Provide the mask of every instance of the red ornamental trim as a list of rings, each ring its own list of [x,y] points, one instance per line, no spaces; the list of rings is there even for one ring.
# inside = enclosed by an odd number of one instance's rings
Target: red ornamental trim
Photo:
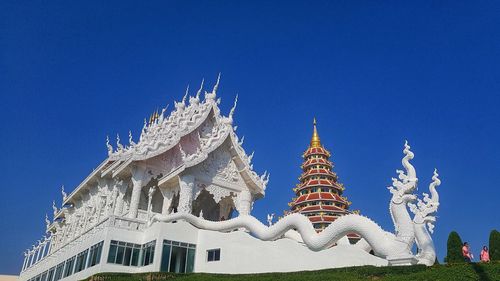
[[[297,203],[300,201],[322,200],[334,200],[342,203],[346,203],[348,202],[341,197],[339,195],[327,192],[315,192],[308,194],[301,195],[293,202]]]
[[[334,212],[347,213],[348,211],[337,206],[331,205],[316,205],[312,206],[308,206],[301,209],[300,210],[299,212],[302,213],[314,212],[321,211],[330,212]]]

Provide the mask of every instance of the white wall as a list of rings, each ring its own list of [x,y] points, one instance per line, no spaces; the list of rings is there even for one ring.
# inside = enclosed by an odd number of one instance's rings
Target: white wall
[[[338,267],[369,265],[384,266],[388,264],[386,260],[373,256],[358,248],[350,245],[340,245],[323,251],[313,252],[303,245],[289,239],[281,239],[274,241],[262,241],[253,237],[246,232],[240,231],[229,233],[222,233],[210,231],[200,230],[198,237],[195,270],[197,272],[228,273],[250,273],[273,272],[283,272],[324,269]],[[221,248],[220,261],[207,262],[207,250]]]
[[[156,223],[143,231],[136,231],[107,227],[87,238],[77,245],[65,246],[58,255],[53,257],[49,256],[46,261],[33,270],[22,274],[20,280],[26,280],[41,273],[97,243],[104,240],[100,264],[62,279],[64,281],[84,279],[99,272],[124,272],[135,273],[160,271],[163,239],[196,244],[196,251],[194,272],[223,273],[246,273],[283,272],[324,269],[338,267],[367,265],[384,266],[388,265],[387,261],[369,254],[359,248],[349,245],[339,245],[329,249],[317,252],[313,252],[303,245],[293,240],[284,238],[274,241],[262,241],[253,237],[245,231],[239,231],[224,233],[197,229],[186,222],[180,221],[176,223]],[[110,240],[115,240],[139,244],[144,244],[156,239],[154,259],[153,264],[141,267],[125,266],[107,263]],[[207,262],[207,250],[221,248],[220,261]]]

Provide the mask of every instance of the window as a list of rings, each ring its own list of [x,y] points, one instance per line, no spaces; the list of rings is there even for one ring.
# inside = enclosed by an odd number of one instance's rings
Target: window
[[[49,269],[46,281],[52,281],[53,277],[54,277],[55,267],[51,267],[53,268]]]
[[[150,264],[153,263],[154,258],[154,254],[155,246],[156,241],[155,240],[145,244],[143,247],[142,254],[143,252],[141,263],[141,265],[145,266]]]
[[[81,252],[77,255],[75,268],[74,272],[76,273],[81,271],[85,269],[88,253],[88,249],[84,250],[86,251]]]
[[[160,271],[165,272],[184,273],[188,273],[193,272],[194,268],[194,261],[196,249],[196,245],[194,244],[180,242],[167,240],[163,240],[163,247],[162,251]]]
[[[100,242],[94,245],[90,248],[89,257],[87,268],[90,267],[95,266],[93,265],[99,264],[101,256],[103,241]]]
[[[128,266],[139,266],[148,265],[152,263],[154,258],[154,250],[156,241],[152,241],[147,243],[143,245],[112,240],[110,244],[110,248],[107,262],[117,264]]]
[[[67,260],[66,261],[65,268],[63,277],[65,277],[69,276],[73,274],[73,269],[75,262],[76,256],[74,256]]]
[[[45,271],[45,272],[41,274],[41,279],[39,280],[43,281],[46,281],[47,273],[47,271]]]
[[[60,280],[62,277],[64,266],[65,262],[61,262],[61,263],[57,265],[55,272],[54,281]]]
[[[207,261],[210,262],[215,261],[219,261],[220,259],[220,249],[210,249],[212,250],[207,250]]]

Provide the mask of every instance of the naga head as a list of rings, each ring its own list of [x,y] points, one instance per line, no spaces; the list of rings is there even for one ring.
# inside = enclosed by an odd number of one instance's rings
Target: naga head
[[[392,178],[392,186],[388,187],[392,195],[392,202],[396,204],[406,203],[415,201],[416,197],[413,193],[417,186],[417,182],[416,171],[412,164],[409,161],[414,158],[414,153],[411,151],[407,141],[406,140],[403,152],[405,155],[402,160],[403,167],[405,168],[405,171],[397,169],[396,172],[398,174],[398,178]]]
[[[429,186],[430,195],[426,193],[423,193],[423,199],[418,199],[417,204],[409,203],[408,205],[410,209],[415,215],[413,221],[418,224],[427,224],[430,232],[432,233],[434,228],[434,224],[436,220],[436,216],[435,215],[438,209],[439,205],[439,196],[435,188],[441,184],[441,180],[437,177],[439,176],[435,168],[432,180]]]

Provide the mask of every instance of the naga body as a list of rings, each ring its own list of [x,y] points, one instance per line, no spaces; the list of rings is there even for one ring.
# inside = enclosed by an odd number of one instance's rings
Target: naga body
[[[243,228],[259,239],[267,241],[283,238],[290,238],[305,244],[311,251],[319,251],[333,246],[349,233],[356,233],[362,237],[357,246],[365,249],[368,244],[376,256],[390,260],[395,257],[409,257],[421,264],[430,265],[434,264],[436,255],[433,242],[429,232],[433,231],[435,219],[434,215],[439,205],[439,198],[436,188],[441,183],[435,170],[429,189],[432,196],[425,194],[423,200],[418,199],[417,204],[412,204],[418,198],[413,193],[417,186],[416,171],[409,161],[415,156],[406,142],[403,151],[405,155],[402,161],[406,173],[398,169],[398,179],[393,179],[393,184],[389,189],[392,195],[390,202],[390,212],[396,230],[395,234],[385,231],[377,224],[369,218],[356,214],[351,214],[339,217],[318,234],[306,216],[296,213],[287,215],[274,224],[267,226],[251,215],[242,215],[226,221],[209,221],[184,212],[167,215],[156,215],[152,217],[149,223],[160,222],[171,222],[179,220],[184,220],[198,228],[208,230],[225,232]],[[413,257],[410,251],[415,241],[419,252]],[[409,216],[407,205],[415,215],[413,219]]]

